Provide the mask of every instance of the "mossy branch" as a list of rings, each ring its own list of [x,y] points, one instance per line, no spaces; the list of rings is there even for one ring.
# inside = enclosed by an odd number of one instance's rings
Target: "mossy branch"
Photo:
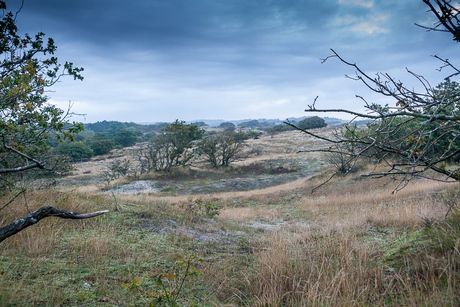
[[[12,236],[30,226],[35,224],[42,219],[52,216],[67,219],[85,219],[95,217],[103,214],[109,212],[108,210],[99,211],[90,213],[79,213],[71,212],[54,208],[55,207],[47,206],[39,209],[29,214],[23,218],[18,220],[7,226],[0,228],[0,242],[11,236]]]

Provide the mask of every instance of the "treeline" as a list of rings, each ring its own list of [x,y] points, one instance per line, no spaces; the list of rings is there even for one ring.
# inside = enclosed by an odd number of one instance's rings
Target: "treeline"
[[[237,125],[230,122],[224,122],[217,126],[218,128],[222,128],[224,129],[229,127],[243,129],[249,128],[250,129],[255,129],[269,131],[274,131],[276,132],[294,130],[295,128],[285,124],[280,124],[274,125],[273,122],[265,121],[251,120],[249,121],[242,122]],[[298,126],[300,128],[305,130],[325,127],[328,125],[324,119],[317,116],[308,117],[298,121],[294,120],[291,120],[291,123]]]
[[[169,123],[162,123],[147,125],[142,125],[134,123],[126,123],[115,121],[101,121],[96,123],[84,124],[84,131],[77,135],[73,141],[68,141],[60,143],[54,140],[50,141],[50,145],[53,147],[56,154],[65,155],[75,161],[88,159],[94,156],[107,154],[113,149],[118,149],[132,146],[138,142],[146,141],[156,134],[161,132]]]
[[[295,121],[291,121],[292,124],[304,130],[320,128],[326,127],[328,125],[327,124],[324,119],[317,116],[312,116],[314,117],[308,117],[304,119],[297,122]],[[271,131],[269,132],[279,132],[283,131],[296,130],[293,127],[285,124],[281,124],[275,126],[270,129]]]
[[[144,125],[133,123],[127,123],[115,121],[101,121],[96,123],[84,124],[84,131],[77,135],[73,141],[59,142],[55,140],[50,140],[50,145],[53,147],[56,154],[68,156],[72,161],[79,161],[88,159],[94,156],[107,154],[114,149],[119,149],[132,146],[139,142],[150,142],[153,140],[158,140],[158,135],[164,135],[171,126],[178,123],[185,126],[185,122],[163,123]],[[228,133],[240,130],[239,134],[235,134],[236,139],[241,139],[258,137],[261,133],[253,130],[264,130],[271,134],[281,131],[293,130],[293,128],[284,124],[274,126],[269,122],[260,122],[257,120],[250,120],[236,125],[230,122],[221,123],[217,128],[224,130]],[[316,116],[292,123],[303,129],[310,129],[328,126],[323,119]],[[209,131],[205,133],[203,127],[208,126],[203,122],[197,122],[187,125],[199,129],[202,133],[199,138],[204,135],[216,135],[217,131]],[[224,162],[220,161],[220,163],[227,164],[224,158]],[[213,140],[216,141],[217,137]]]

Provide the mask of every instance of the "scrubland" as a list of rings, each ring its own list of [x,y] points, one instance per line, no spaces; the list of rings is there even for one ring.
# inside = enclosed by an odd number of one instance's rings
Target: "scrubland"
[[[273,137],[265,136],[248,142],[247,158],[226,169],[210,169],[198,164],[187,170],[179,169],[168,175],[151,174],[143,179],[176,181],[182,184],[155,192],[126,194],[110,192],[110,188],[130,182],[129,177],[107,184],[90,178],[99,176],[97,165],[110,160],[88,162],[78,165],[74,175],[63,179],[55,188],[30,189],[0,212],[1,224],[6,224],[44,205],[49,205],[74,212],[87,212],[108,209],[109,213],[93,219],[76,221],[49,218],[0,243],[0,306],[156,306],[246,306],[458,306],[460,302],[460,215],[456,206],[457,185],[424,180],[414,180],[394,194],[394,183],[381,179],[362,178],[359,172],[345,177],[336,177],[312,194],[312,190],[327,179],[332,170],[318,154],[295,153],[299,149],[312,149],[322,144],[296,132],[286,132]],[[181,193],[180,186],[201,185],[210,181],[226,182],[235,180],[242,184],[252,178],[268,178],[291,175],[284,183],[246,190]],[[15,191],[1,195],[0,204],[5,204],[15,195]],[[361,172],[371,166],[362,165]]]

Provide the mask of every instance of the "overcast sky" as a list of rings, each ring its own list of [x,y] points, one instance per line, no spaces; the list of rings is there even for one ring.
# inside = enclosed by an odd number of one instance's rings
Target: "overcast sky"
[[[330,47],[351,62],[356,62],[367,73],[387,72],[409,84],[414,81],[405,71],[406,67],[415,72],[425,75],[434,86],[446,75],[435,70],[442,64],[431,56],[435,54],[449,59],[458,58],[459,47],[448,34],[424,31],[413,23],[431,25],[434,20],[421,0],[172,0],[26,0],[18,19],[18,25],[21,31],[31,34],[42,31],[55,40],[61,62],[68,61],[85,68],[83,82],[65,78],[48,93],[51,101],[64,108],[72,101],[74,112],[87,114],[76,119],[83,122],[110,120],[141,122],[155,122],[175,120],[273,118],[299,117],[306,115],[304,109],[318,96],[317,107],[344,107],[356,110],[362,109],[362,102],[354,96],[358,94],[378,103],[386,103],[380,98],[374,96],[359,83],[345,78],[343,74],[353,74],[353,70],[334,59],[322,64],[320,59],[330,55]],[[19,8],[21,0],[7,0],[8,9],[15,10]]]

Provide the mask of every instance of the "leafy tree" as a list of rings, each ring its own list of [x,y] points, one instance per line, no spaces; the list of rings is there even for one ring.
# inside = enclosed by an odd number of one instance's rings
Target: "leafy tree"
[[[102,155],[107,154],[114,148],[114,144],[112,140],[106,139],[94,139],[90,142],[90,146],[93,151],[94,155]]]
[[[34,169],[48,170],[56,163],[50,150],[48,140],[52,135],[56,140],[73,139],[75,134],[82,130],[82,124],[69,123],[68,118],[71,114],[47,102],[48,98],[45,94],[45,90],[59,81],[62,76],[69,75],[76,79],[82,80],[80,73],[84,69],[73,66],[70,62],[60,65],[54,54],[56,47],[52,38],[48,38],[45,42],[45,34],[40,32],[33,36],[26,34],[20,36],[16,21],[17,13],[7,12],[7,7],[5,1],[0,1],[0,8],[3,12],[0,22],[0,101],[0,188],[12,188],[14,175],[19,173],[24,174]],[[65,218],[86,218],[102,214],[103,212],[84,215],[68,212],[50,207],[45,207],[36,211],[8,226],[0,228],[0,241],[1,241],[48,216],[55,216]],[[11,201],[2,207],[2,209],[9,205]]]
[[[317,116],[312,116],[314,117],[309,117],[302,120],[297,124],[298,127],[305,130],[311,129],[322,128],[327,126],[327,125],[323,119]]]
[[[332,137],[317,134],[287,122],[290,125],[310,135],[330,143],[331,147],[318,150],[324,152],[348,155],[347,165],[349,165],[347,172],[355,166],[359,158],[366,157],[387,166],[387,169],[379,172],[372,172],[365,175],[378,177],[387,176],[400,181],[396,189],[402,188],[410,179],[423,177],[443,181],[460,181],[460,167],[456,164],[449,165],[448,161],[459,160],[460,150],[459,142],[460,136],[460,93],[458,84],[451,79],[460,76],[460,71],[449,60],[434,56],[443,63],[441,69],[450,71],[442,84],[433,88],[425,78],[408,70],[409,74],[419,82],[423,91],[417,91],[407,87],[400,81],[393,78],[388,74],[379,73],[375,76],[369,76],[355,64],[347,61],[332,49],[332,55],[324,59],[323,63],[333,57],[356,70],[356,75],[353,79],[362,82],[372,91],[394,100],[383,106],[366,101],[364,97],[359,97],[364,103],[367,112],[357,112],[345,109],[319,109],[315,106],[318,96],[305,112],[339,112],[355,116],[355,118],[368,120],[367,127],[361,130],[351,123],[344,125],[343,129]],[[434,0],[422,0],[439,20],[429,30],[449,32],[454,36],[454,40],[459,41],[460,34],[459,9],[451,5],[450,1]]]
[[[238,127],[243,128],[255,128],[260,126],[260,124],[258,120],[249,120],[251,121],[242,122],[238,124]]]
[[[272,126],[273,124],[273,122],[268,121],[250,120],[251,121],[247,121],[239,123],[238,126],[240,128],[267,128]]]
[[[239,158],[239,154],[240,154],[244,146],[244,142],[247,138],[246,134],[241,132],[237,133],[223,130],[219,134],[215,135],[210,135],[204,138],[197,143],[198,152],[206,157],[206,160],[211,163],[212,166],[216,167],[220,165],[223,166],[229,166],[231,162]]]
[[[280,125],[276,125],[271,128],[271,130],[273,130],[277,132],[287,131],[294,130],[295,130],[295,128],[289,125],[285,124],[278,124]],[[292,124],[294,124],[293,122]]]
[[[54,42],[50,37],[45,43],[44,33],[40,32],[33,36],[26,34],[22,38],[18,33],[15,15],[11,12],[5,13],[6,5],[4,1],[0,1],[0,8],[4,13],[0,23],[0,53],[2,57],[0,64],[0,98],[2,102],[0,106],[0,172],[2,179],[6,180],[6,174],[21,172],[35,168],[46,169],[51,161],[47,139],[53,134],[57,140],[68,138],[72,139],[76,133],[82,130],[81,124],[74,123],[70,124],[67,119],[70,114],[47,102],[48,97],[44,94],[46,89],[56,83],[63,75],[70,75],[79,80],[84,79],[79,73],[84,69],[74,67],[72,63],[66,62],[62,67],[53,55],[56,49]],[[45,56],[52,55],[44,59],[36,57],[41,54]]]
[[[141,173],[153,170],[158,171],[170,171],[171,167],[178,166],[185,166],[191,161],[195,154],[193,150],[193,142],[201,138],[204,134],[204,130],[200,129],[194,124],[187,124],[183,121],[176,120],[176,121],[166,126],[161,134],[155,135],[149,144],[141,148],[136,155],[141,167]]]
[[[161,122],[163,123],[158,123],[155,125],[154,126],[154,131],[157,132],[162,132],[164,128],[168,125],[170,124],[166,122]]]
[[[93,155],[93,151],[89,146],[84,143],[80,141],[74,141],[72,142],[64,142],[60,144],[56,150],[60,155],[65,155],[72,159],[74,161],[78,161],[84,159],[88,159],[92,157]]]
[[[199,121],[201,122],[193,122],[193,124],[195,124],[198,128],[199,126],[199,128],[208,126],[205,122]]]
[[[176,121],[168,125],[163,129],[165,137],[171,144],[173,148],[172,154],[170,158],[173,165],[186,165],[189,160],[193,157],[192,147],[193,145],[193,141],[200,139],[204,135],[204,130],[200,129],[194,124],[187,124],[183,121],[176,120]]]
[[[114,143],[123,147],[126,147],[133,146],[138,140],[139,131],[134,128],[125,128],[127,129],[122,129],[116,132],[116,133],[113,139]]]
[[[218,127],[219,128],[230,131],[234,131],[236,128],[235,124],[234,124],[230,122],[225,122],[221,123]]]

